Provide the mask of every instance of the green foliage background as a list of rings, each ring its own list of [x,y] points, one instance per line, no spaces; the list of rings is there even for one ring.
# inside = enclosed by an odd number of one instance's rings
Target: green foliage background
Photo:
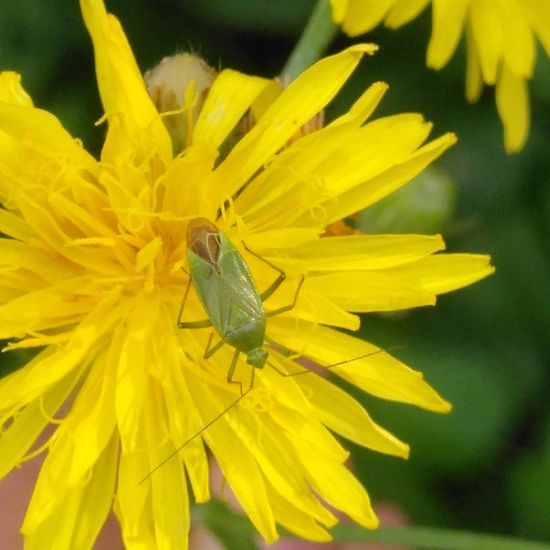
[[[365,316],[360,335],[382,346],[404,345],[394,353],[420,371],[455,406],[450,416],[438,416],[401,405],[361,397],[377,421],[411,444],[412,454],[408,462],[353,448],[353,465],[376,501],[393,502],[416,524],[474,529],[550,540],[550,408],[548,399],[550,366],[550,163],[549,146],[550,112],[550,63],[540,48],[536,76],[531,84],[532,130],[525,151],[512,157],[505,154],[492,89],[487,90],[480,102],[472,107],[464,100],[464,44],[445,70],[436,73],[425,68],[424,59],[431,24],[429,12],[397,32],[379,28],[366,37],[382,46],[378,55],[365,61],[329,112],[329,117],[342,111],[370,82],[386,80],[391,86],[376,116],[414,110],[435,123],[434,136],[450,130],[457,132],[460,142],[436,164],[447,174],[433,173],[438,191],[426,197],[420,184],[419,210],[393,221],[390,230],[425,231],[425,200],[434,200],[434,215],[451,251],[491,253],[497,269],[496,275],[467,289],[440,298],[437,308],[426,308],[393,316]],[[229,67],[265,76],[275,76],[284,65],[314,4],[314,0],[135,0],[131,2],[107,0],[108,9],[119,16],[143,71],[153,66],[161,57],[183,50],[197,51],[214,66]],[[89,150],[98,153],[104,129],[92,125],[102,114],[95,85],[92,50],[75,0],[2,0],[0,7],[0,68],[19,71],[36,104],[57,114],[72,134],[82,137]],[[384,229],[383,216],[375,208],[362,214],[359,222],[368,229]],[[25,357],[12,355],[3,358],[4,369],[15,368]],[[349,41],[340,34],[330,50],[342,49]]]

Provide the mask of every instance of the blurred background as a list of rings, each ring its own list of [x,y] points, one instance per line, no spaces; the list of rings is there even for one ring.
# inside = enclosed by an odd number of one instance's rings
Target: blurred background
[[[491,253],[497,274],[469,288],[441,297],[437,306],[388,316],[369,315],[363,318],[361,336],[383,347],[404,346],[394,354],[425,375],[430,383],[455,406],[450,415],[441,416],[357,394],[375,419],[412,446],[409,462],[352,448],[353,466],[375,501],[393,504],[414,524],[477,530],[550,540],[550,246],[550,62],[539,47],[536,74],[531,84],[532,128],[525,150],[514,156],[506,156],[492,88],[486,90],[479,104],[468,105],[464,97],[464,43],[445,69],[437,73],[426,68],[424,61],[431,25],[430,10],[397,32],[379,28],[365,38],[382,46],[377,56],[365,60],[328,112],[329,119],[344,111],[371,82],[384,79],[391,86],[375,116],[417,111],[434,123],[434,137],[450,130],[458,133],[459,141],[430,171],[387,202],[364,211],[356,223],[367,232],[442,232],[451,251]],[[314,0],[202,0],[107,0],[108,9],[120,18],[143,72],[152,67],[164,56],[186,50],[197,52],[215,67],[229,67],[270,78],[281,70],[313,8]],[[18,71],[37,106],[54,112],[74,136],[80,136],[89,150],[98,154],[104,130],[93,126],[102,114],[96,87],[91,46],[75,0],[2,0],[0,7],[0,68]],[[27,360],[23,354],[2,355],[0,370],[4,374]],[[342,49],[349,41],[339,34],[330,51]]]

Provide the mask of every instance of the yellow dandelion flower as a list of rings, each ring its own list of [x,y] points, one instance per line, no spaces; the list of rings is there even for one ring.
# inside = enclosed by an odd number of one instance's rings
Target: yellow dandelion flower
[[[197,118],[189,118],[185,149],[174,157],[170,137],[149,96],[118,19],[106,13],[102,0],[81,0],[81,9],[94,45],[98,83],[108,128],[100,160],[91,157],[54,116],[34,106],[13,72],[0,77],[0,219],[1,275],[0,338],[12,340],[8,348],[38,348],[30,363],[0,381],[0,473],[2,477],[28,457],[33,444],[48,424],[58,425],[44,445],[47,452],[22,528],[27,548],[90,548],[112,507],[116,513],[128,548],[186,548],[190,523],[189,502],[209,500],[207,445],[247,515],[267,542],[277,540],[277,525],[307,539],[325,541],[337,519],[326,503],[368,528],[378,525],[366,491],[344,465],[349,454],[331,432],[380,452],[406,457],[409,448],[375,423],[358,402],[330,382],[314,374],[286,378],[270,367],[257,371],[253,389],[241,401],[140,484],[151,470],[239,397],[239,389],[225,381],[232,351],[226,346],[207,360],[203,358],[209,330],[179,330],[176,320],[186,285],[186,230],[189,220],[203,217],[218,225],[243,255],[259,288],[266,288],[273,280],[273,271],[243,246],[260,254],[288,273],[287,280],[268,302],[268,310],[289,304],[302,275],[304,284],[295,309],[268,320],[267,335],[285,347],[324,366],[377,351],[377,347],[329,327],[359,328],[356,312],[383,311],[434,304],[437,295],[469,284],[493,272],[485,255],[435,254],[445,247],[440,236],[350,235],[321,237],[325,228],[399,188],[456,141],[451,133],[427,142],[431,126],[418,115],[408,114],[367,121],[387,87],[379,82],[367,90],[347,113],[325,127],[289,143],[300,127],[328,104],[372,45],[358,45],[317,63],[283,91],[274,91],[271,81],[225,69],[215,79]],[[445,413],[451,407],[415,372],[387,353],[381,352],[333,369],[334,373],[373,395]],[[228,154],[220,156],[220,148],[250,107],[256,108],[256,124]],[[202,319],[205,313],[193,291],[185,308],[190,319]],[[297,366],[278,347],[268,352],[280,370]],[[250,368],[241,357],[235,377],[250,381]]]
[[[432,33],[427,52],[427,65],[437,71],[446,65],[456,48],[464,30],[467,41],[466,96],[470,102],[475,102],[481,94],[484,84],[496,86],[496,100],[498,112],[504,127],[504,139],[506,150],[511,153],[522,149],[529,133],[530,111],[527,82],[533,75],[536,57],[536,37],[540,41],[546,53],[550,57],[550,2],[538,0],[432,0]],[[413,19],[429,4],[431,0],[331,0],[334,19],[348,35],[355,36],[368,31],[382,22],[390,28],[398,28]]]

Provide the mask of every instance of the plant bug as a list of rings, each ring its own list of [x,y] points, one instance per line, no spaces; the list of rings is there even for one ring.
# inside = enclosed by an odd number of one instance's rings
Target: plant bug
[[[203,357],[208,359],[226,343],[235,349],[227,377],[228,383],[242,384],[233,380],[233,376],[240,353],[246,354],[247,363],[253,367],[250,387],[253,383],[254,369],[263,368],[267,360],[268,354],[263,348],[265,340],[266,318],[289,311],[295,307],[303,279],[301,279],[291,304],[266,312],[262,303],[275,292],[286,278],[285,273],[266,259],[254,253],[245,246],[249,252],[279,273],[274,282],[260,294],[257,289],[248,267],[238,251],[226,235],[211,222],[203,218],[195,218],[189,222],[187,233],[187,253],[190,270],[190,278],[178,317],[178,327],[184,329],[213,327],[222,339],[212,347],[213,333],[211,334]],[[183,313],[190,288],[192,283],[209,319],[197,321],[182,321]]]

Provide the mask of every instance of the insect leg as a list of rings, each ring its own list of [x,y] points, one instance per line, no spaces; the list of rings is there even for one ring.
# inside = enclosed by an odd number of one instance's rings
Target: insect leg
[[[265,313],[266,318],[275,316],[284,313],[293,309],[296,305],[300,291],[302,287],[305,277],[302,275],[294,296],[292,303],[286,306],[281,307],[270,311]]]
[[[263,302],[267,299],[276,291],[286,278],[286,274],[283,270],[276,266],[268,260],[253,251],[243,242],[244,248],[251,254],[279,273],[276,279],[270,284],[268,288],[263,291],[260,295]]]
[[[227,382],[231,384],[235,384],[239,385],[241,397],[242,398],[244,394],[242,386],[242,382],[233,380],[233,377],[236,367],[240,353],[239,349],[235,349],[231,364],[226,377]],[[251,390],[252,384],[251,385],[247,391]]]
[[[184,310],[185,304],[187,300],[190,290],[191,284],[191,278],[189,278],[183,299],[181,303],[177,320],[177,324],[179,328],[184,329],[193,329],[206,328],[212,326],[210,319],[206,319],[198,321],[183,321],[182,318]]]
[[[266,363],[268,365],[276,372],[281,376],[284,377],[291,377],[296,375],[297,374],[303,374],[306,372],[311,372],[305,368],[305,372],[291,373],[286,372],[276,366],[268,360]]]
[[[203,358],[208,359],[216,353],[225,343],[225,341],[221,340],[216,344],[212,347],[211,346],[212,341],[213,339],[214,333],[211,333],[205,350]]]
[[[265,334],[264,338],[266,342],[275,350],[277,351],[288,359],[295,361],[295,359],[300,359],[302,356],[297,356],[289,349],[283,346]],[[303,367],[303,371],[300,371],[296,373],[289,373],[284,371],[278,367],[268,360],[267,363],[273,370],[283,377],[290,377],[294,376],[298,374],[303,374],[312,372],[305,367]]]

